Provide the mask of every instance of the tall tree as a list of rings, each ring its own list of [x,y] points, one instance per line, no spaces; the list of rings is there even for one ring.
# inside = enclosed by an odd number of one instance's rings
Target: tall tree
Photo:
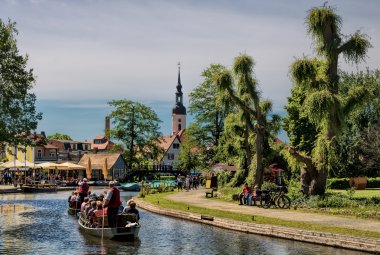
[[[131,167],[135,164],[138,164],[140,160],[143,160],[146,155],[146,150],[153,151],[158,151],[159,138],[161,135],[159,128],[160,120],[155,112],[151,108],[140,103],[127,100],[114,100],[109,103],[114,109],[110,115],[109,115],[114,125],[110,131],[111,137],[112,137],[124,143],[126,148],[125,153],[128,162],[128,166]]]
[[[16,36],[18,32],[16,29],[16,24],[10,20],[6,23],[0,19],[0,144],[2,148],[6,142],[15,145],[19,144],[26,145],[32,145],[35,143],[29,139],[30,131],[37,128],[38,121],[42,119],[42,113],[36,113],[35,104],[36,98],[34,94],[30,92],[35,82],[32,69],[27,68],[28,57],[20,55],[17,46]]]
[[[260,93],[258,90],[256,80],[253,75],[253,69],[254,63],[252,58],[245,54],[243,54],[235,58],[233,65],[233,72],[234,76],[227,70],[221,71],[216,77],[216,83],[220,91],[242,111],[243,118],[249,132],[256,134],[255,139],[256,164],[255,179],[254,183],[260,187],[263,181],[263,174],[264,166],[263,162],[264,154],[265,124],[264,118],[260,104]],[[245,160],[244,164],[247,169],[251,166],[252,158],[248,156]],[[244,136],[248,139],[250,133],[246,132]]]
[[[65,134],[58,133],[54,133],[54,134],[47,136],[47,139],[51,139],[66,140],[70,140],[71,142],[72,138],[69,135]]]
[[[348,98],[343,98],[339,86],[338,63],[339,56],[342,54],[346,61],[357,63],[364,59],[368,49],[371,46],[365,35],[359,32],[347,37],[342,36],[341,31],[341,18],[336,14],[334,9],[325,5],[324,6],[312,8],[308,13],[306,20],[307,28],[308,33],[311,35],[315,45],[315,50],[319,58],[308,58],[304,57],[296,60],[292,65],[290,71],[295,87],[301,87],[305,97],[302,107],[303,116],[307,116],[307,120],[315,126],[317,130],[317,138],[311,154],[305,154],[291,147],[290,152],[296,159],[306,164],[304,171],[308,185],[308,192],[312,195],[325,194],[327,176],[330,165],[330,159],[334,145],[333,142],[336,137],[343,128],[345,123],[344,116],[360,102],[365,95],[365,89],[360,89],[356,88],[351,91]]]
[[[217,64],[212,64],[202,72],[203,82],[194,89],[190,94],[190,106],[189,111],[194,117],[196,126],[193,126],[193,135],[199,146],[211,148],[212,151],[217,147],[224,128],[224,120],[227,115],[227,111],[218,98],[217,88],[215,83],[214,76],[226,68],[224,66]],[[210,156],[209,160],[213,161],[214,152],[208,151]]]
[[[198,143],[192,133],[186,132],[186,137],[185,141],[181,145],[181,149],[178,157],[179,161],[176,163],[175,168],[189,173],[197,169],[200,170],[200,168],[204,168],[205,167],[204,163],[205,159],[204,160],[205,155],[204,151],[202,148],[198,147]]]

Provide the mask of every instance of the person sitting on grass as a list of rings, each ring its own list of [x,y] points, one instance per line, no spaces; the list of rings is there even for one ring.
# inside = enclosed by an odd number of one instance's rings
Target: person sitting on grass
[[[248,185],[248,183],[244,183],[244,185],[242,191],[239,195],[239,201],[240,201],[239,205],[242,205],[247,203],[247,195],[250,194],[251,194],[251,190]],[[243,204],[243,200],[244,198],[244,202]]]

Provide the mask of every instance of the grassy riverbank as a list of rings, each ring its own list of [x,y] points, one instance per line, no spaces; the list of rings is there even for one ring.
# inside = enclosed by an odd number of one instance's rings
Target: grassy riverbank
[[[245,222],[253,222],[259,224],[267,224],[279,226],[290,227],[308,230],[335,233],[361,237],[367,237],[380,238],[380,233],[376,232],[359,230],[329,226],[329,225],[307,223],[303,222],[296,221],[282,220],[277,218],[273,218],[262,216],[253,216],[249,214],[237,213],[233,213],[226,211],[205,208],[192,206],[186,203],[182,202],[176,202],[171,200],[166,197],[173,193],[171,192],[168,193],[162,193],[150,194],[143,198],[139,198],[144,201],[162,207],[177,210],[212,216],[217,217]],[[309,217],[313,217],[311,213]]]

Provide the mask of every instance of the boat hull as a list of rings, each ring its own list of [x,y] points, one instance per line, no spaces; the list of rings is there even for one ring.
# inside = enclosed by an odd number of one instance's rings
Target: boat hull
[[[34,186],[22,186],[21,188],[24,193],[34,193],[51,192],[57,192],[57,186],[48,186],[44,187]]]
[[[68,208],[68,214],[75,216],[74,215],[76,216],[77,214],[80,210],[81,209],[77,209],[69,207]]]
[[[111,228],[105,227],[107,228],[92,228],[85,225],[85,221],[84,221],[80,218],[78,221],[81,230],[86,233],[93,236],[98,237],[102,237],[106,239],[124,241],[131,241],[137,238],[140,229],[140,225],[137,223],[131,223],[126,225],[125,227]]]
[[[123,190],[124,191],[140,191],[141,185],[137,183],[128,183],[124,184],[120,184],[119,188]]]

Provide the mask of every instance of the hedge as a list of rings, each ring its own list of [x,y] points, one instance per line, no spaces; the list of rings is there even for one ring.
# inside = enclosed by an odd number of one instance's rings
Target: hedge
[[[329,180],[328,178],[327,186],[332,189],[348,189],[350,188],[349,183],[349,179],[351,178],[330,178]],[[375,177],[377,178],[368,178],[366,187],[369,188],[380,188],[380,177]]]

